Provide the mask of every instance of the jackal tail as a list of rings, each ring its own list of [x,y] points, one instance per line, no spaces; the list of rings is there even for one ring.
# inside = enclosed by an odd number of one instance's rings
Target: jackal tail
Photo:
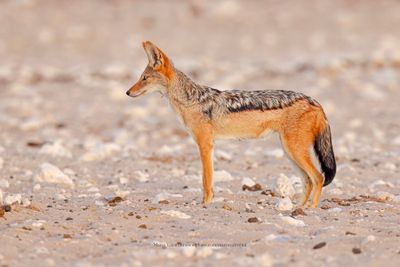
[[[330,127],[327,123],[325,129],[318,134],[314,142],[314,150],[320,163],[321,169],[324,176],[324,182],[323,186],[329,185],[333,180],[336,173],[336,164],[331,138],[331,134]]]

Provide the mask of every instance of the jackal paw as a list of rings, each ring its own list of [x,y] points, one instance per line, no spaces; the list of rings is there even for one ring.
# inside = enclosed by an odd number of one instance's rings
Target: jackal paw
[[[318,207],[318,203],[308,203],[307,206],[307,208],[317,208]]]
[[[214,194],[211,190],[211,192],[204,194],[203,198],[203,202],[201,203],[206,204],[207,204],[211,202],[214,196]]]

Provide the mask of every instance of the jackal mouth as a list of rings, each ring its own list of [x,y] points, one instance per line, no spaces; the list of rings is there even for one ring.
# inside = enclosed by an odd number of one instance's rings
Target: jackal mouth
[[[131,97],[137,97],[142,95],[147,92],[145,91],[147,90],[139,91],[138,91],[132,94],[129,90],[128,90],[126,94]]]

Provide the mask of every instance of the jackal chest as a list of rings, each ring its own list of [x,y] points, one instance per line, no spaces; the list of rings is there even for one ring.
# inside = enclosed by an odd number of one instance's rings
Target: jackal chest
[[[179,104],[174,101],[170,101],[170,105],[177,116],[180,122],[186,127],[188,131],[191,131],[191,129],[201,118],[201,114],[199,110],[195,107],[194,106],[188,107]]]

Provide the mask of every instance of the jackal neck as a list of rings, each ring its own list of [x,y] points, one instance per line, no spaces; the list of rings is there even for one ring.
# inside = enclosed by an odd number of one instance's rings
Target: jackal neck
[[[175,69],[175,73],[174,78],[171,82],[169,87],[167,91],[167,95],[169,99],[177,102],[183,105],[190,105],[194,103],[195,96],[196,96],[198,91],[201,90],[201,86],[197,84],[193,81],[185,74],[179,70]]]

